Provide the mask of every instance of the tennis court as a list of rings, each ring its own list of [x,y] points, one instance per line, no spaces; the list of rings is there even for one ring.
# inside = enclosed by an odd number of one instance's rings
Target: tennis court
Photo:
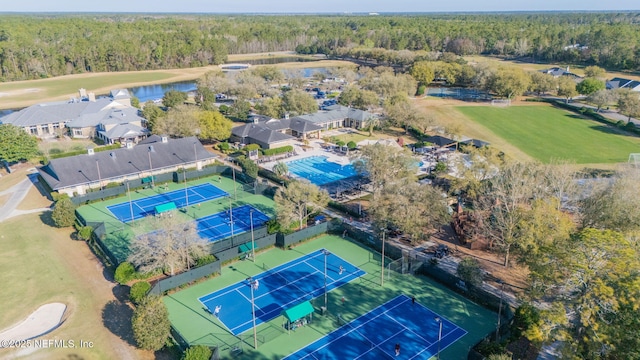
[[[401,295],[344,325],[320,339],[284,358],[285,360],[300,359],[386,359],[390,358],[399,359],[429,359],[467,334],[465,330],[461,328],[417,302],[413,304],[411,298],[405,295]],[[396,356],[395,350],[396,344],[400,344],[400,353]],[[439,338],[440,325],[442,321],[442,334],[440,343]]]
[[[233,208],[231,212],[227,210],[201,218],[195,220],[198,233],[202,238],[212,242],[245,232],[250,230],[253,222],[253,227],[256,228],[264,225],[270,218],[265,214],[250,205],[244,205],[239,207]]]
[[[315,185],[322,185],[351,177],[358,175],[352,164],[344,165],[328,161],[328,158],[324,156],[312,156],[306,158],[290,161],[286,163],[290,172],[299,177],[307,179]]]
[[[290,307],[317,297],[324,294],[325,278],[325,259],[327,268],[326,287],[328,292],[364,275],[364,271],[328,251],[321,249],[251,277],[260,284],[253,291],[256,316],[256,324],[267,322],[281,315],[282,311]],[[251,288],[248,281],[242,281],[217,291],[201,297],[197,299],[213,314],[216,307],[221,306],[218,318],[231,333],[237,335],[252,328],[251,293]]]
[[[154,214],[156,206],[173,202],[177,208],[183,208],[189,205],[194,205],[221,197],[228,196],[228,193],[209,183],[205,183],[180,190],[176,190],[152,196],[108,206],[107,209],[119,220],[126,223],[135,220]]]

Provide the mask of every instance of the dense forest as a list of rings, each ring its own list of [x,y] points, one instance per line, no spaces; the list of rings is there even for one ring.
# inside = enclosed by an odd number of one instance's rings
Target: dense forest
[[[48,77],[75,73],[193,67],[224,62],[228,54],[296,50],[302,53],[324,53],[328,55],[351,55],[351,49],[376,49],[403,52],[450,52],[459,55],[488,54],[526,59],[532,61],[578,63],[620,70],[640,70],[640,13],[550,13],[393,15],[373,16],[337,15],[333,16],[305,15],[294,16],[114,14],[76,14],[0,15],[0,82]]]

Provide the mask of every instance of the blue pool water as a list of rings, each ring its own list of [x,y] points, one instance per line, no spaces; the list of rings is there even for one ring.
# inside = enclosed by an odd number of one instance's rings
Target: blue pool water
[[[347,165],[342,165],[328,161],[326,156],[313,156],[306,158],[286,162],[287,165],[290,172],[298,177],[307,179],[314,184],[318,185],[322,185],[358,175],[354,168],[351,164]]]

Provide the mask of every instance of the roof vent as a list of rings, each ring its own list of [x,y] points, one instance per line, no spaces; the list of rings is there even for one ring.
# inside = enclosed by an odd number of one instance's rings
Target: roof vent
[[[114,152],[110,152],[109,154],[112,159],[116,159],[116,153]]]
[[[128,149],[132,149],[133,147],[133,143],[129,141],[130,142],[126,142],[126,148]]]
[[[168,138],[166,135],[161,137],[161,141],[162,143],[166,143],[168,142]]]
[[[87,151],[88,155],[94,155],[94,149],[92,148],[88,148]]]

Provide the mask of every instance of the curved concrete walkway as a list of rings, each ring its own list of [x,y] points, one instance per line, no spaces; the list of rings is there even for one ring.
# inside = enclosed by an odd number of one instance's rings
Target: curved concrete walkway
[[[42,208],[27,210],[16,210],[17,207],[27,195],[33,185],[39,182],[36,174],[28,174],[23,181],[4,191],[0,192],[0,196],[7,194],[11,194],[8,200],[4,204],[0,206],[0,222],[12,217],[28,213],[49,211],[51,208]]]

